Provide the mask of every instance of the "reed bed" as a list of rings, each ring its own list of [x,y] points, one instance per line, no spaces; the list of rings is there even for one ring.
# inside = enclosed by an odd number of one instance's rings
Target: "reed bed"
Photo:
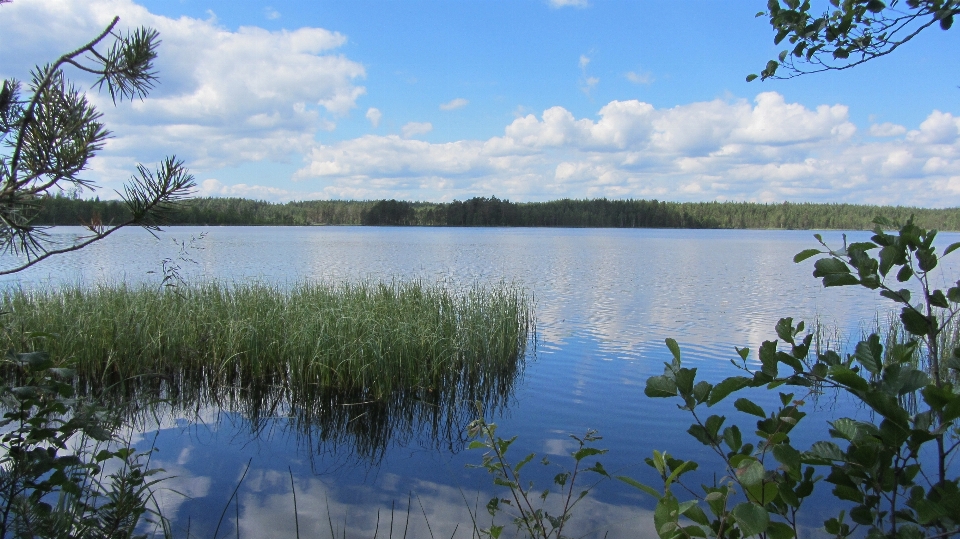
[[[532,319],[530,298],[517,286],[501,284],[455,291],[441,285],[416,281],[387,283],[364,282],[335,285],[304,282],[288,288],[260,283],[202,283],[161,290],[123,284],[27,291],[11,289],[2,295],[5,329],[0,339],[6,349],[26,350],[43,349],[75,368],[84,382],[100,388],[124,383],[147,375],[166,379],[168,391],[201,385],[213,391],[223,387],[279,386],[287,389],[293,402],[336,393],[360,401],[384,402],[403,392],[458,394],[469,388],[496,393],[505,372],[515,372],[525,349]]]

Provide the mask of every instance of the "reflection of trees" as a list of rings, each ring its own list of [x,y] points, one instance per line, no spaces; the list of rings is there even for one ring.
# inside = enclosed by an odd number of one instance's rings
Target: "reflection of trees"
[[[125,416],[135,427],[156,424],[165,416],[188,419],[201,417],[210,409],[237,414],[248,424],[251,438],[270,439],[278,433],[292,434],[315,454],[331,455],[376,465],[391,446],[404,446],[414,442],[455,452],[461,450],[466,442],[466,426],[476,415],[475,403],[479,402],[494,415],[506,407],[523,370],[525,348],[521,347],[511,360],[488,364],[482,369],[447,370],[434,376],[429,387],[401,388],[382,398],[375,398],[365,389],[343,390],[311,384],[297,384],[281,378],[259,379],[237,376],[231,381],[213,379],[201,373],[181,373],[175,376],[145,376],[106,388],[88,380],[82,384],[85,391],[96,395]]]

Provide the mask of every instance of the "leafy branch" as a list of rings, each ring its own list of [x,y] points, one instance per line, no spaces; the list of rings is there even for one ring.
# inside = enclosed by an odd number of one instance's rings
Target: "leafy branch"
[[[156,230],[175,203],[187,197],[195,186],[193,177],[176,157],[168,157],[153,173],[141,164],[121,195],[131,214],[130,218],[119,223],[104,224],[95,218],[86,227],[89,233],[65,246],[58,243],[43,228],[32,224],[47,196],[56,189],[70,188],[76,192],[97,187],[94,183],[80,176],[110,135],[101,121],[102,115],[64,75],[63,68],[69,66],[98,76],[93,87],[107,91],[114,103],[125,99],[144,98],[157,81],[153,65],[159,40],[156,30],[143,28],[124,34],[115,30],[120,18],[115,19],[94,39],[50,64],[33,70],[26,97],[21,97],[21,83],[14,79],[4,80],[0,92],[0,142],[10,153],[0,156],[0,251],[19,257],[15,264],[0,271],[0,275],[21,271],[51,256],[76,250],[104,238],[117,229],[133,224]],[[114,38],[111,44],[105,43],[108,37]]]

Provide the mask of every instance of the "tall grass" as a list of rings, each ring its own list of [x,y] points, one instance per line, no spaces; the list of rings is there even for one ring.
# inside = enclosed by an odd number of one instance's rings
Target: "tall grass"
[[[132,401],[146,389],[154,396],[186,406],[216,405],[244,414],[256,427],[262,419],[285,415],[302,430],[328,438],[350,437],[365,456],[376,456],[401,425],[406,432],[415,424],[427,424],[433,431],[459,431],[474,400],[496,407],[504,405],[521,368],[532,320],[531,299],[517,286],[501,284],[456,291],[442,285],[413,282],[339,284],[301,283],[289,288],[259,283],[202,283],[161,290],[124,284],[28,291],[11,289],[3,294],[0,308],[7,313],[0,343],[5,349],[45,350],[77,370],[84,390],[103,395],[107,387],[119,403]]]
[[[874,333],[878,335],[884,348],[884,363],[888,364],[893,361],[892,351],[894,347],[912,340],[919,340],[911,358],[911,366],[928,372],[932,370],[933,359],[925,342],[908,333],[904,327],[898,313],[890,312],[885,315],[878,314],[874,321],[868,327],[861,327],[859,335],[846,335],[837,327],[826,324],[818,318],[813,322],[811,332],[814,336],[812,346],[814,353],[818,354],[829,349],[850,353],[854,352],[853,348],[859,340],[864,340]],[[948,320],[942,331],[938,336],[938,346],[940,353],[938,360],[941,375],[952,376],[954,372],[944,367],[945,362],[954,354],[954,350],[960,346],[960,316],[954,316]]]

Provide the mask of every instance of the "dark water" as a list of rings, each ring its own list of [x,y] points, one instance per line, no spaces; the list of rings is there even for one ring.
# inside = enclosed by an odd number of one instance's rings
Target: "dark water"
[[[608,470],[656,484],[642,460],[655,449],[711,463],[714,458],[685,432],[691,420],[670,401],[643,396],[644,380],[659,373],[669,356],[663,341],[668,336],[679,341],[687,365],[697,367],[699,378],[714,381],[734,374],[735,345],[756,350],[763,341],[775,338],[774,323],[783,316],[822,323],[855,338],[885,314],[888,305],[864,289],[823,289],[811,275],[812,260],[794,265],[793,254],[816,245],[811,232],[569,229],[482,229],[342,227],[236,228],[170,228],[157,240],[141,230],[127,230],[80,252],[54,259],[5,282],[27,287],[120,280],[158,283],[163,259],[178,266],[184,279],[256,280],[284,284],[300,281],[386,280],[419,278],[465,288],[475,283],[507,281],[524,285],[536,299],[537,337],[501,413],[494,418],[504,436],[520,435],[511,451],[517,460],[531,450],[563,463],[574,442],[567,436],[598,428],[609,453],[601,459]],[[323,427],[305,428],[281,408],[251,423],[250,414],[208,404],[190,409],[159,409],[143,415],[131,434],[143,448],[153,444],[160,450],[153,461],[173,475],[159,496],[176,532],[204,538],[229,536],[256,537],[294,537],[297,524],[302,537],[329,537],[331,526],[350,537],[384,536],[393,517],[394,537],[399,537],[411,502],[408,537],[470,537],[470,511],[486,516],[483,506],[495,491],[485,472],[464,467],[480,461],[481,452],[463,450],[465,434],[456,428],[437,439],[429,429],[410,429],[386,442],[375,463]],[[608,537],[655,537],[650,518],[653,501],[624,485],[608,481],[595,488],[578,509],[570,535],[610,532]],[[798,446],[825,434],[825,420],[864,413],[830,397],[810,403]],[[531,476],[543,489],[558,470],[530,465]],[[806,524],[819,527],[825,507],[814,508]],[[724,413],[751,431],[752,421],[726,408]],[[761,392],[753,396],[762,406],[778,397]],[[825,232],[827,243],[841,245],[840,233]],[[298,519],[294,519],[291,474],[295,487]],[[868,238],[868,233],[850,233],[850,242]],[[960,239],[944,233],[941,246]],[[55,233],[72,234],[79,230],[59,229]]]

